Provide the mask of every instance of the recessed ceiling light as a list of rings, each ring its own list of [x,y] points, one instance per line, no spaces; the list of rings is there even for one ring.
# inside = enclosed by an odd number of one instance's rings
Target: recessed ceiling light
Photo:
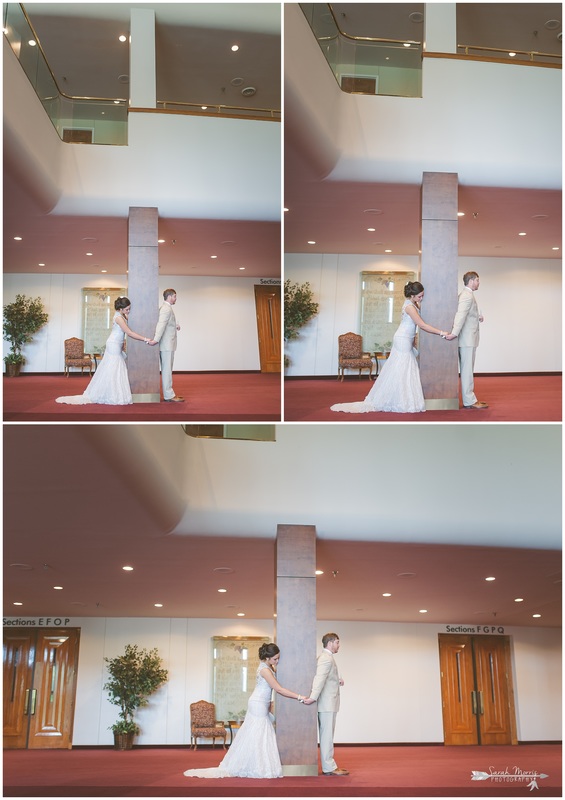
[[[238,87],[244,84],[244,79],[240,77],[237,77],[231,80],[231,84],[235,87]]]
[[[523,602],[523,598],[515,598],[514,602],[520,603],[518,602]]]
[[[101,273],[107,273],[107,270],[103,269],[102,271],[101,269]]]
[[[24,604],[21,602],[16,601],[12,604],[14,605],[17,606],[21,606]]]
[[[376,229],[371,227],[366,229],[368,230],[367,231],[371,232],[375,232]]]
[[[217,259],[218,257],[217,255],[213,255],[209,257],[212,259]]]
[[[232,45],[231,49],[233,52],[237,52],[239,49],[239,45]]]
[[[220,593],[226,593],[227,591],[227,589],[223,588],[221,588],[217,590]]]
[[[533,618],[541,618],[541,614],[537,613],[532,615]]]
[[[554,19],[550,19],[544,23],[544,27],[549,30],[555,30],[559,28],[561,24],[560,20]]]
[[[217,567],[219,568],[214,568],[213,571],[218,573],[225,574],[233,573],[234,569],[227,567]]]
[[[38,266],[40,267],[44,267],[45,265],[45,263],[39,263]]]
[[[368,208],[370,209],[366,209],[362,212],[365,213],[379,215],[383,213],[382,210],[375,208]]]
[[[390,249],[385,249],[385,253],[390,253],[393,251]]]
[[[164,239],[158,239],[158,243],[165,243],[166,240]]]
[[[123,34],[118,37],[120,42],[125,42],[127,41],[127,37]]]
[[[284,212],[288,212],[289,210],[289,208],[285,207],[283,209]]]
[[[93,253],[92,252],[88,252],[87,251],[86,256],[93,256]]]
[[[156,603],[155,602],[154,607],[161,608],[163,607],[163,604],[161,603]]]
[[[418,23],[422,23],[424,19],[424,17],[423,13],[415,11],[416,12],[411,12],[408,16],[408,17],[411,22]]]
[[[243,612],[238,612],[237,615],[239,617],[244,617],[245,615],[245,613]]]
[[[63,587],[61,586],[54,586],[53,589],[56,590],[63,590]]]
[[[128,84],[129,82],[129,77],[127,74],[123,74],[119,76],[118,77],[118,82],[122,83],[123,84]]]
[[[22,241],[22,237],[18,236],[15,236],[14,239],[16,241]]]
[[[527,235],[526,232],[521,232],[517,235],[521,236],[525,236]]]
[[[36,42],[36,41],[32,39],[28,41],[28,45],[32,47],[35,47],[37,43]]]
[[[316,241],[311,240],[307,242],[309,245],[315,245],[316,243]]]
[[[461,217],[465,216],[465,212],[461,212],[461,211],[457,213],[458,218],[459,217]]]
[[[420,608],[419,613],[423,614],[428,613],[428,610],[426,609],[421,609]]]
[[[201,110],[205,111],[206,110],[209,108],[206,106],[201,106]]]
[[[409,48],[411,47],[411,44],[408,42],[404,42],[404,47]]]
[[[561,248],[558,247],[552,247],[552,250],[557,251]]]
[[[122,569],[125,571],[133,571],[134,568],[132,566],[127,565],[122,567]]]
[[[509,57],[515,57],[517,55],[516,52],[509,52]]]
[[[491,576],[485,578],[485,581],[490,582],[495,581],[496,579],[495,577]]]
[[[315,575],[323,575],[324,573],[324,571],[322,570],[316,570],[315,573]]]
[[[247,268],[243,267],[239,267],[240,272],[241,271],[243,271]]]
[[[390,597],[392,596],[391,593],[390,593],[387,592],[382,594],[383,597]]]

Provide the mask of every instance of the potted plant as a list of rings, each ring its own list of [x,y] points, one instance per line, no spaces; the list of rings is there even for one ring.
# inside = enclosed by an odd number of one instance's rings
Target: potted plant
[[[134,736],[141,732],[134,718],[135,709],[148,705],[148,696],[155,692],[168,678],[168,671],[161,666],[162,662],[156,648],[151,650],[141,649],[136,645],[127,644],[123,655],[112,658],[104,657],[110,678],[103,687],[108,693],[110,702],[120,707],[119,720],[110,727],[114,734],[114,747],[123,750],[132,748]]]
[[[308,282],[302,284],[294,283],[287,279],[284,284],[284,338],[286,342],[297,338],[299,334],[299,329],[305,325],[308,321],[318,313],[319,304],[313,300],[313,292]],[[285,354],[285,366],[288,366],[289,360]]]
[[[48,320],[48,315],[44,309],[43,303],[40,297],[34,299],[18,294],[14,302],[3,307],[3,338],[10,343],[10,352],[3,358],[6,365],[6,375],[15,376],[19,374],[22,365],[25,361],[22,351],[24,345],[32,341],[34,335]]]

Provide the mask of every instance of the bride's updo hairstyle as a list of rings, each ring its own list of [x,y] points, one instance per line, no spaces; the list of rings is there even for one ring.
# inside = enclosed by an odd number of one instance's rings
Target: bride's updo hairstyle
[[[279,647],[274,643],[270,643],[266,644],[265,643],[260,646],[258,654],[261,661],[264,661],[269,658],[272,658],[277,655],[280,651]]]
[[[407,282],[404,288],[404,295],[406,298],[413,297],[419,294],[424,291],[424,287],[421,283],[416,281],[417,282]]]
[[[116,311],[119,311],[131,305],[130,300],[126,297],[118,297],[115,301],[114,306]]]

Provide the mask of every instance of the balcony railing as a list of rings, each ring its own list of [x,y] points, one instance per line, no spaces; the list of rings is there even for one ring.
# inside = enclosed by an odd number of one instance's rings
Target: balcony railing
[[[27,76],[58,134],[63,141],[75,143],[105,145],[127,145],[128,129],[128,113],[135,111],[240,118],[254,120],[281,121],[281,109],[272,109],[199,104],[171,101],[158,101],[156,109],[130,109],[127,98],[110,98],[71,96],[61,90],[50,67],[40,42],[22,4],[4,4],[4,34]]]
[[[301,3],[300,6],[342,91],[350,93],[371,94],[408,97],[422,97],[422,42],[409,40],[353,36],[340,29],[330,4],[322,3]]]

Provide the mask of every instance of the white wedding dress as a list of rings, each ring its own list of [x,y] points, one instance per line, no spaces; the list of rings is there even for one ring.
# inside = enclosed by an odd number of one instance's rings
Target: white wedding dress
[[[119,315],[115,314],[110,335],[107,339],[104,356],[83,395],[57,397],[55,402],[80,405],[89,404],[127,405],[133,403],[126,363],[126,358],[123,348],[125,333],[115,321]]]
[[[256,686],[249,699],[246,716],[226,755],[217,768],[191,769],[184,772],[186,777],[211,778],[240,777],[266,779],[283,777],[282,768],[276,740],[275,732],[269,708],[272,697],[272,690],[268,683],[260,674],[261,670],[270,668],[261,662],[257,671]]]
[[[393,338],[393,343],[390,355],[383,366],[379,375],[364,401],[331,405],[331,410],[349,413],[388,412],[406,413],[425,412],[425,405],[416,353],[413,344],[417,328],[416,324],[406,312],[406,308],[411,302],[408,298],[403,304],[400,324]]]

